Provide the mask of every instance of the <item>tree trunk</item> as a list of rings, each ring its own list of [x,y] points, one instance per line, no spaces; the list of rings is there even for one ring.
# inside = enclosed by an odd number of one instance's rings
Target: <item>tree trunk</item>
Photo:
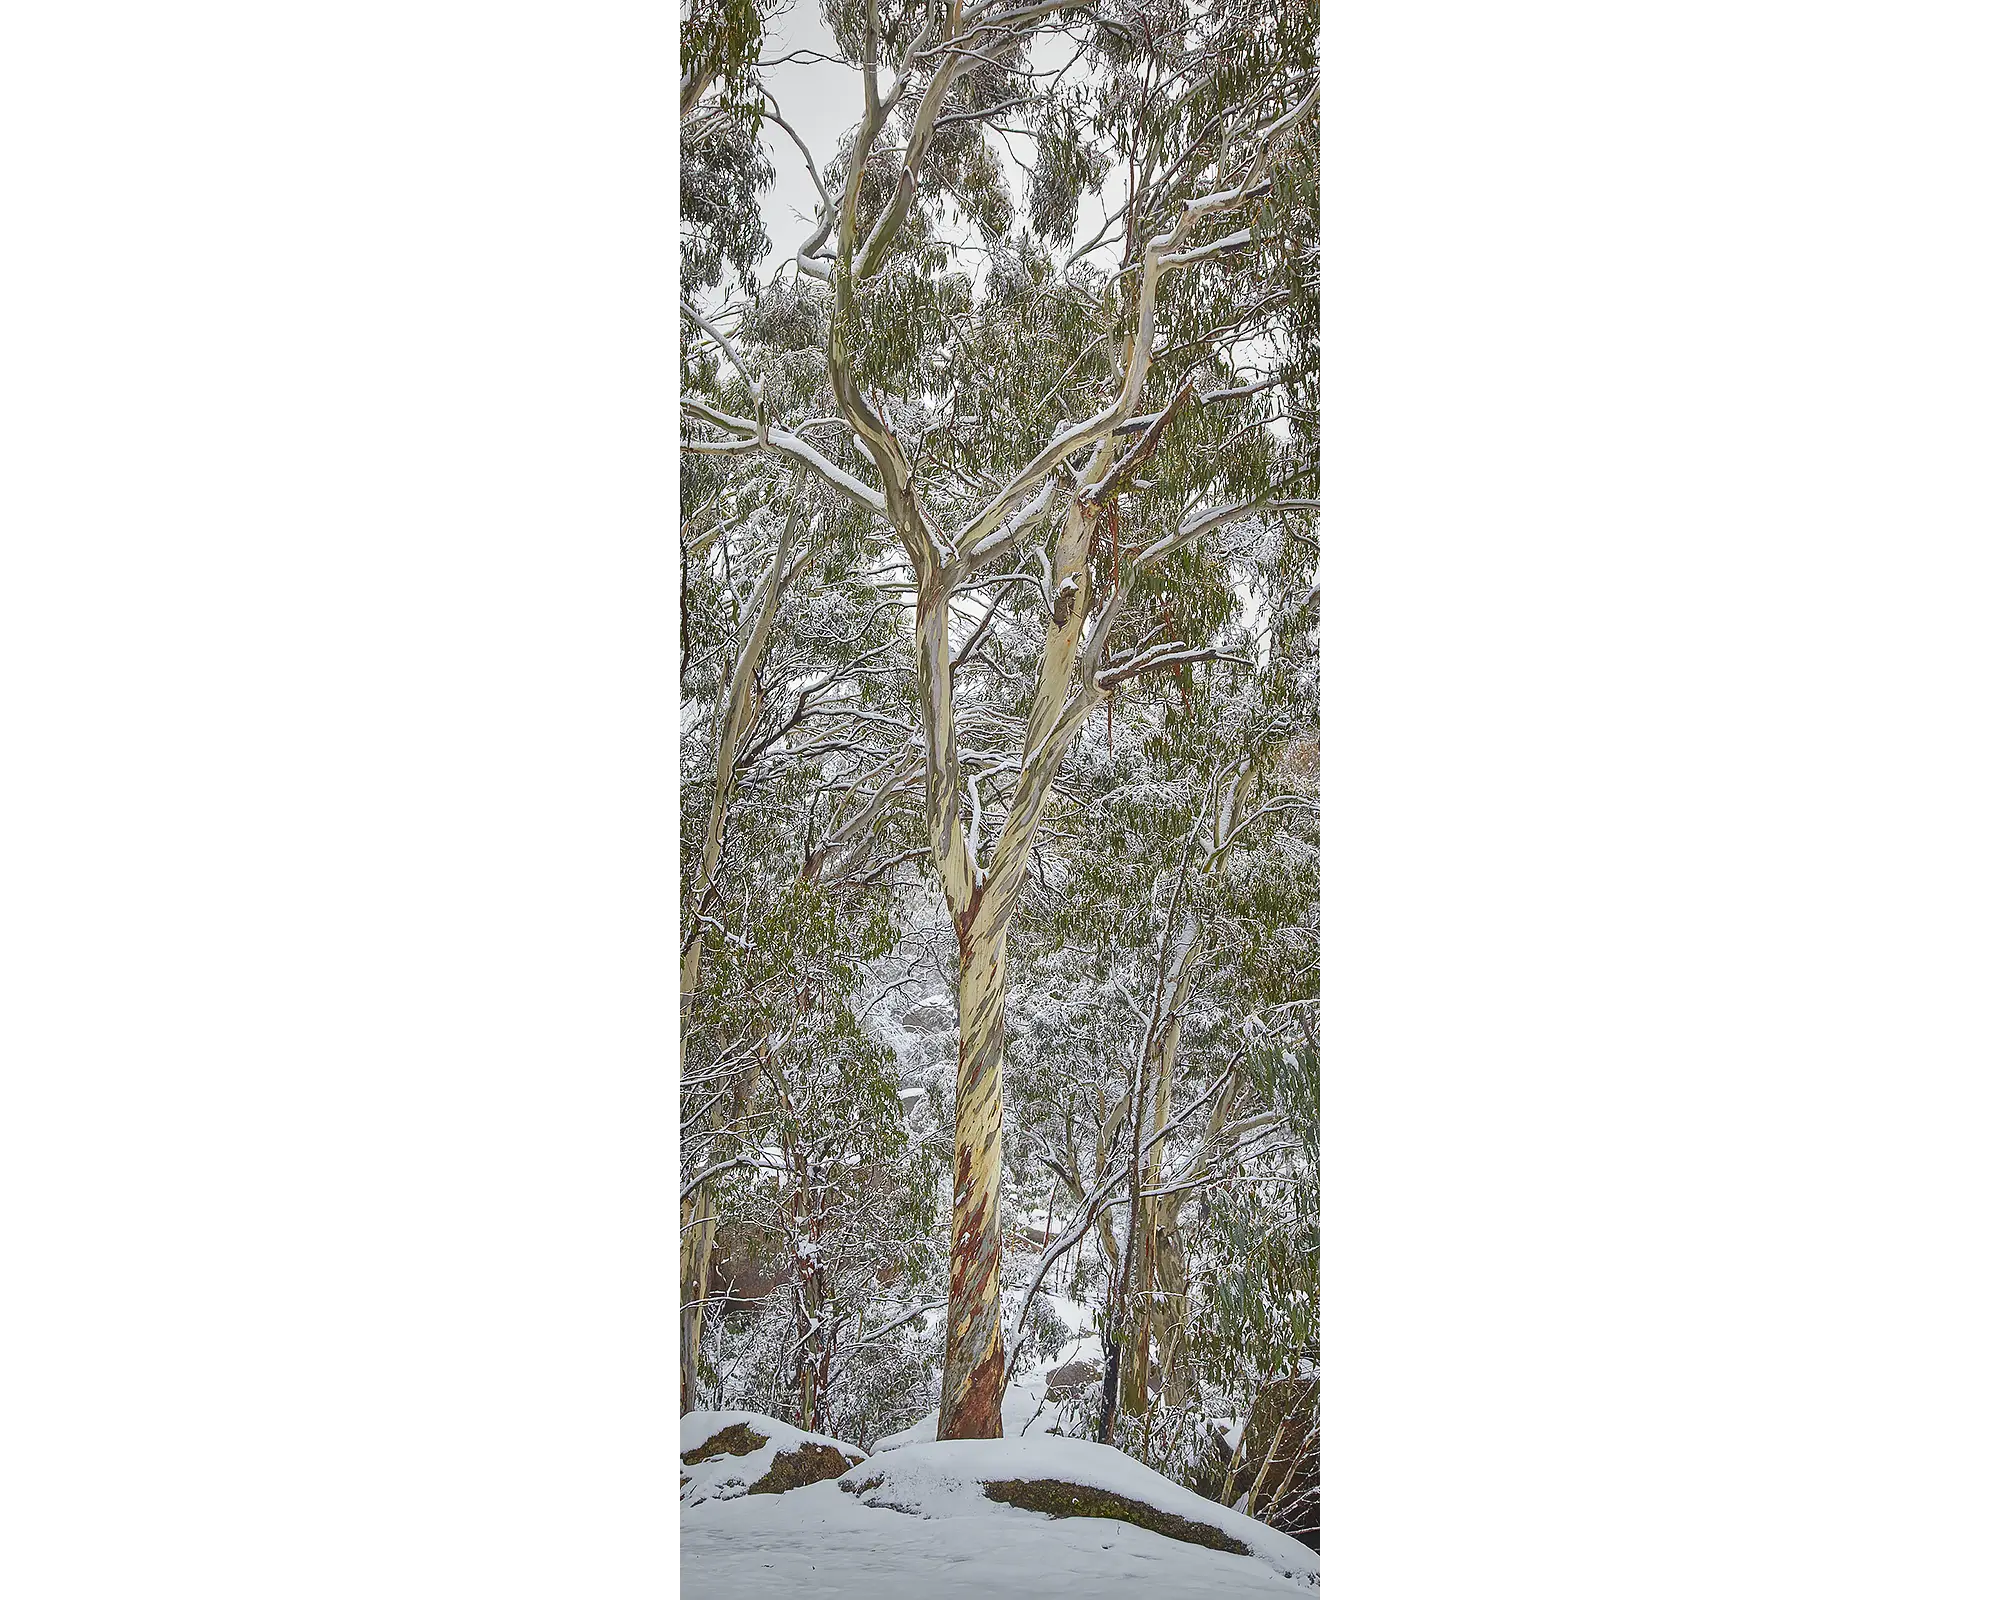
[[[817,1247],[821,1234],[821,1175],[811,1157],[795,1149],[788,1153],[793,1175],[791,1218],[794,1243],[793,1288],[797,1349],[794,1361],[794,1376],[800,1428],[812,1432],[820,1426],[825,1388],[827,1337],[822,1317],[826,1300],[824,1279],[816,1251],[801,1250],[798,1240]]]
[[[1131,1310],[1133,1268],[1141,1247],[1141,1220],[1139,1213],[1148,1101],[1148,1069],[1153,1055],[1150,1039],[1142,1045],[1128,1097],[1133,1123],[1128,1183],[1127,1224],[1117,1277],[1110,1290],[1107,1319],[1105,1409],[1101,1424],[1101,1442],[1110,1443],[1121,1385],[1116,1380],[1122,1359],[1127,1375],[1123,1383],[1128,1410],[1140,1409],[1131,1402],[1130,1380],[1133,1321]]]
[[[690,891],[698,911],[717,869],[724,820],[734,783],[736,748],[754,720],[756,670],[762,661],[780,599],[790,579],[790,564],[801,515],[796,502],[784,521],[773,559],[751,604],[749,628],[742,641],[727,690],[727,698],[719,724],[713,789],[700,861]],[[706,929],[698,926],[682,959],[682,1022],[685,1029],[689,999],[699,982]]]
[[[945,1364],[938,1438],[998,1438],[1002,1432],[1001,1401],[1004,1364],[998,1302],[1001,1231],[1001,1091],[1004,1025],[1005,925],[995,927],[976,912],[960,937],[959,1009],[960,1045],[956,1106],[953,1230]]]
[[[1088,614],[1088,521],[1073,503],[1056,546],[1056,596],[1035,696],[1027,711],[1021,775],[987,875],[979,869],[976,841],[968,840],[958,814],[959,763],[951,704],[947,593],[927,591],[919,597],[917,621],[918,692],[925,709],[929,833],[959,938],[960,1051],[956,1109],[950,1297],[939,1438],[1000,1438],[1005,1359],[999,1324],[1002,1084],[1006,934],[1020,893],[1041,808],[1073,732],[1058,740],[1056,728]]]
[[[709,1220],[690,1227],[695,1217],[702,1215],[701,1206],[706,1197],[706,1185],[681,1203],[681,1291],[682,1321],[680,1351],[680,1408],[683,1415],[695,1408],[698,1355],[704,1298],[701,1274],[705,1274],[708,1251],[713,1238],[713,1224]]]
[[[1141,1193],[1158,1188],[1165,1155],[1164,1142],[1150,1150],[1142,1186],[1135,1185],[1133,1218],[1137,1291],[1131,1315],[1124,1406],[1135,1414],[1148,1410],[1153,1338],[1158,1331],[1170,1385],[1174,1376],[1164,1354],[1168,1343],[1180,1329],[1179,1304],[1170,1312],[1161,1303],[1161,1229],[1172,1224],[1179,1211],[1179,1196],[1141,1200]],[[1175,1083],[1175,1068],[1183,1020],[1191,995],[1195,955],[1200,942],[1196,921],[1191,918],[1175,941],[1174,952],[1161,974],[1165,1002],[1147,1047],[1154,1052],[1154,1088],[1151,1094],[1149,1139],[1167,1124]],[[1202,868],[1204,875],[1218,870],[1227,859],[1229,829],[1247,807],[1259,775],[1255,765],[1244,763],[1225,800],[1219,800],[1215,820],[1216,848]],[[1221,1123],[1211,1124],[1211,1139]]]
[[[1192,1397],[1186,1352],[1187,1334],[1186,1302],[1188,1282],[1185,1250],[1178,1226],[1178,1205],[1174,1205],[1163,1220],[1159,1237],[1159,1273],[1163,1292],[1161,1365],[1163,1373],[1163,1403],[1172,1414],[1186,1407]]]
[[[1151,1370],[1150,1347],[1154,1323],[1153,1300],[1157,1271],[1157,1201],[1143,1198],[1145,1191],[1157,1185],[1164,1143],[1147,1151],[1133,1211],[1134,1289],[1128,1324],[1130,1329],[1123,1404],[1128,1413],[1139,1414],[1146,1411]],[[1148,1096],[1153,1105],[1143,1133],[1149,1139],[1164,1125],[1171,1096],[1170,1051],[1163,1051],[1153,1067],[1154,1091]]]
[[[716,872],[738,746],[755,718],[755,672],[764,654],[779,601],[791,577],[790,563],[802,513],[795,501],[783,524],[772,561],[752,604],[750,623],[731,675],[719,730],[714,782],[702,853],[690,891],[692,899],[686,910],[699,911]],[[682,1205],[681,1297],[682,1307],[681,1370],[681,1411],[692,1410],[714,1227],[713,1220],[698,1223],[690,1238],[690,1222],[709,1214],[709,1185],[704,1181]],[[681,978],[679,1064],[684,1077],[690,1002],[699,984],[706,932],[699,924],[682,958]],[[730,1120],[742,1116],[742,1103],[751,1086],[748,1072],[738,1083]],[[719,1106],[710,1126],[712,1134],[724,1127]]]
[[[1134,1202],[1137,1290],[1132,1313],[1126,1409],[1138,1414],[1147,1410],[1151,1375],[1151,1342],[1158,1322],[1159,1234],[1164,1199],[1139,1198],[1159,1185],[1165,1156],[1164,1140],[1147,1151],[1143,1176]],[[1192,927],[1177,951],[1164,1027],[1156,1038],[1150,1113],[1145,1136],[1152,1140],[1166,1125],[1170,1115],[1182,1014],[1188,999],[1195,941]]]
[[[1105,1359],[1101,1398],[1098,1442],[1109,1445],[1117,1411],[1121,1346],[1116,1339],[1107,1339],[1104,1343]]]
[[[694,1409],[699,1352],[716,1230],[710,1183],[702,1183],[683,1204],[681,1241],[682,1325],[681,1350],[681,1413]],[[756,1085],[754,1064],[739,1076],[732,1101],[711,1113],[711,1131],[717,1133],[732,1125],[740,1125],[749,1115]]]

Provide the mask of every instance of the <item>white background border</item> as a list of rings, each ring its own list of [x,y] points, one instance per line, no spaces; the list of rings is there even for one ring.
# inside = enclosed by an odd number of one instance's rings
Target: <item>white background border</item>
[[[643,1596],[671,1590],[674,847],[672,11],[656,6],[19,6],[0,41],[0,1358],[0,1591],[25,1596]],[[1327,1587],[1352,1596],[1990,1595],[1996,1572],[1996,685],[1995,33],[1989,6],[1457,4],[1349,7],[1326,16]]]

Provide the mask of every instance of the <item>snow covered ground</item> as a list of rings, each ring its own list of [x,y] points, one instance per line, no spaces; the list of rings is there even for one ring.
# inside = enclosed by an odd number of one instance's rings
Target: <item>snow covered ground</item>
[[[690,1600],[804,1600],[819,1596],[880,1600],[1039,1600],[1125,1600],[1210,1600],[1229,1595],[1298,1595],[1301,1588],[1260,1563],[1170,1539],[1122,1522],[1080,1518],[1052,1520],[1038,1513],[993,1506],[1000,1515],[927,1520],[862,1505],[829,1481],[787,1493],[708,1503],[683,1517],[681,1551],[683,1594]]]
[[[1300,1543],[1189,1492],[1114,1450],[1079,1440],[1038,1435],[997,1440],[912,1443],[868,1459],[841,1477],[782,1493],[704,1500],[683,1509],[681,1545],[683,1589],[690,1600],[799,1600],[802,1596],[863,1597],[872,1600],[936,1600],[939,1595],[981,1600],[1058,1595],[1093,1600],[1141,1594],[1148,1600],[1200,1600],[1229,1595],[1298,1595],[1318,1584],[1318,1557]],[[982,1485],[1005,1479],[1051,1479],[1113,1491],[1169,1514],[1205,1524],[1250,1548],[1249,1556],[1226,1553],[1100,1516],[1056,1517],[987,1499]],[[704,1415],[695,1431],[746,1418],[747,1414]],[[770,1419],[754,1419],[758,1432],[771,1432]]]
[[[806,1443],[833,1447],[851,1462],[865,1459],[865,1453],[855,1446],[825,1435],[803,1431],[775,1418],[751,1412],[691,1412],[682,1418],[681,1500],[683,1507],[742,1496],[769,1472],[780,1454],[794,1451]],[[687,1455],[722,1431],[738,1424],[746,1425],[766,1442],[745,1454],[718,1454],[705,1461],[687,1462]]]

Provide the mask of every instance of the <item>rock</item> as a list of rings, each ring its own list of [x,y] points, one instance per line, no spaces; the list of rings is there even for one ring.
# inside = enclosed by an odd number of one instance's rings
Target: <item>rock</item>
[[[1152,1538],[1202,1548],[1183,1557],[1188,1563],[1255,1561],[1281,1576],[1309,1587],[1318,1586],[1318,1554],[1294,1538],[1200,1496],[1111,1447],[1056,1435],[1035,1434],[994,1439],[914,1442],[874,1455],[839,1479],[839,1489],[861,1505],[930,1520],[966,1517],[1013,1519],[1044,1526],[1053,1518],[1066,1525],[1048,1530],[1051,1539],[1070,1539],[1096,1520],[1129,1523],[1128,1538],[1142,1542]],[[1160,1543],[1150,1559],[1171,1563],[1170,1543]],[[1215,1588],[1218,1594],[1238,1592],[1226,1581]]]
[[[722,1315],[750,1307],[792,1280],[795,1271],[790,1262],[762,1261],[753,1256],[731,1257],[718,1253],[710,1262],[709,1291],[711,1314]]]
[[[936,1034],[956,1026],[956,1015],[954,1007],[947,1003],[932,1002],[921,1005],[906,1013],[901,1019],[902,1027],[911,1032],[921,1034]]]
[[[696,1464],[715,1459],[721,1456],[746,1456],[769,1444],[768,1437],[753,1430],[748,1423],[737,1423],[716,1433],[696,1449],[683,1455],[684,1464]]]
[[[681,1502],[684,1508],[756,1494],[778,1494],[836,1477],[868,1459],[859,1448],[832,1437],[803,1431],[782,1420],[751,1412],[694,1412],[682,1418],[683,1464]]]
[[[1098,1363],[1077,1358],[1047,1373],[1046,1393],[1049,1400],[1053,1402],[1101,1392],[1102,1370]]]
[[[1160,1510],[1144,1502],[1109,1490],[1050,1479],[992,1481],[983,1486],[986,1498],[1055,1517],[1097,1517],[1127,1522],[1170,1538],[1235,1555],[1250,1555],[1249,1546],[1208,1524]]]
[[[808,1442],[793,1450],[777,1454],[769,1471],[747,1489],[749,1494],[782,1493],[811,1483],[839,1477],[851,1467],[861,1464],[866,1458],[858,1454],[848,1456],[830,1445]]]

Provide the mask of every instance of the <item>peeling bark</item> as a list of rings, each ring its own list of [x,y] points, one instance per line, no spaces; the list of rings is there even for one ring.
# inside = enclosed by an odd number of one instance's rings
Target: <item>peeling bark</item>
[[[999,1438],[1004,1361],[999,1321],[1001,1098],[1004,1022],[1005,929],[976,916],[961,943],[959,983],[960,1044],[955,1135],[953,1235],[940,1438]]]

